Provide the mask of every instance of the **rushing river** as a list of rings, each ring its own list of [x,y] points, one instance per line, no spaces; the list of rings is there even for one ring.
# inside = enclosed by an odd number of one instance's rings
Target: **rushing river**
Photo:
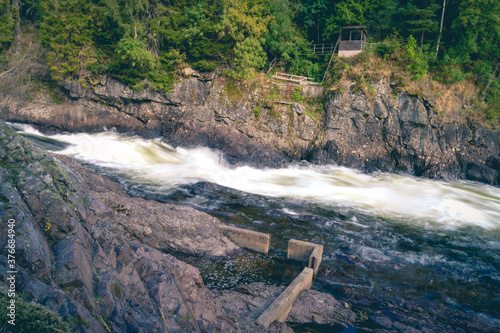
[[[323,166],[300,163],[281,169],[258,169],[246,166],[232,167],[224,161],[223,155],[207,148],[187,149],[171,147],[159,140],[147,140],[136,137],[126,137],[112,132],[44,135],[28,125],[14,124],[15,128],[43,148],[72,156],[81,162],[122,182],[130,194],[165,201],[174,201],[190,205],[214,215],[224,222],[272,234],[272,250],[270,256],[251,255],[225,260],[186,257],[182,258],[199,268],[208,288],[233,288],[239,284],[257,281],[278,285],[288,283],[296,269],[285,260],[288,239],[292,238],[324,244],[323,262],[313,288],[332,294],[340,300],[351,303],[362,320],[361,326],[368,330],[379,326],[370,319],[376,314],[398,320],[405,316],[406,321],[435,321],[435,331],[500,331],[500,188],[479,183],[464,181],[437,181],[386,173],[363,174],[355,170],[331,165]]]

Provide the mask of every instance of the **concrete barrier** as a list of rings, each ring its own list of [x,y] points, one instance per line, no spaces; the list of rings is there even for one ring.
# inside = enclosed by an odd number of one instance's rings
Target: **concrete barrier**
[[[266,254],[269,252],[271,235],[250,230],[235,227],[226,225],[219,225],[219,229],[221,229],[226,236],[239,246],[248,249],[261,253]]]
[[[287,258],[289,259],[306,262],[308,263],[308,267],[313,269],[315,275],[316,275],[322,260],[323,247],[324,246],[308,242],[293,239],[289,239],[288,248]]]
[[[276,320],[283,322],[285,321],[297,297],[302,290],[311,288],[313,277],[313,269],[306,267],[267,309],[261,314],[257,320],[257,323],[262,325],[267,329],[272,322]]]

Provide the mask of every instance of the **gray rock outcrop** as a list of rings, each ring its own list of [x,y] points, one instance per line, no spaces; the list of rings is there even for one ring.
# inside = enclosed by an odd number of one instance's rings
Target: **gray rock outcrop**
[[[500,184],[500,130],[464,119],[447,121],[438,114],[430,101],[424,97],[394,92],[388,84],[379,83],[376,97],[367,98],[362,92],[348,92],[327,96],[326,111],[322,119],[315,119],[308,115],[304,106],[297,103],[275,104],[263,98],[265,87],[250,84],[236,89],[224,79],[195,73],[181,80],[167,96],[152,90],[134,91],[117,81],[105,78],[92,89],[85,89],[76,81],[63,84],[67,97],[63,104],[46,103],[47,98],[29,102],[7,95],[0,98],[0,119],[32,123],[51,128],[73,131],[100,131],[113,128],[150,138],[161,136],[172,145],[185,147],[206,146],[223,152],[226,160],[233,164],[244,163],[253,165],[278,167],[291,161],[306,160],[316,163],[332,163],[360,169],[364,171],[402,172],[420,176],[442,179],[471,179],[495,185]]]

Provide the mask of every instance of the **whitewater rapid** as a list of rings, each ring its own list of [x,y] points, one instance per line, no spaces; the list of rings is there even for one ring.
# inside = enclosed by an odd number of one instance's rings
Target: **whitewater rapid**
[[[128,137],[112,132],[44,135],[29,125],[11,124],[18,130],[34,137],[50,139],[69,144],[57,153],[69,155],[79,160],[105,169],[109,173],[136,184],[141,184],[146,192],[155,193],[169,192],[180,185],[206,181],[254,194],[313,202],[318,204],[352,208],[388,219],[400,220],[430,228],[453,229],[466,226],[475,226],[485,229],[500,230],[500,188],[469,181],[439,181],[386,173],[364,174],[356,170],[332,165],[320,166],[302,163],[279,169],[260,169],[247,166],[234,167],[225,162],[222,153],[206,148],[185,149],[180,147],[174,148],[157,139],[148,140],[137,137]]]

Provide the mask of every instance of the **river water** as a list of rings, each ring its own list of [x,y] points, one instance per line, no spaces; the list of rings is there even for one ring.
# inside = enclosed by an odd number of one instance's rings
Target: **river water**
[[[470,181],[438,181],[387,173],[364,174],[356,170],[331,165],[321,166],[299,163],[280,169],[259,169],[246,166],[235,167],[227,164],[222,154],[207,148],[186,149],[171,147],[160,140],[147,140],[137,137],[128,137],[112,132],[44,135],[28,125],[14,124],[15,128],[44,149],[73,156],[82,163],[123,182],[130,194],[157,200],[191,205],[217,217],[226,223],[272,234],[272,249],[269,256],[250,254],[222,260],[180,256],[186,261],[198,267],[208,287],[214,289],[233,288],[240,284],[256,281],[277,285],[288,284],[299,269],[285,260],[288,239],[294,238],[324,245],[323,263],[312,288],[331,294],[339,300],[350,303],[360,319],[359,326],[360,331],[381,328],[373,318],[384,317],[418,327],[427,321],[435,331],[450,332],[488,331],[500,333],[500,188]],[[320,331],[335,331],[330,327],[315,327]]]

